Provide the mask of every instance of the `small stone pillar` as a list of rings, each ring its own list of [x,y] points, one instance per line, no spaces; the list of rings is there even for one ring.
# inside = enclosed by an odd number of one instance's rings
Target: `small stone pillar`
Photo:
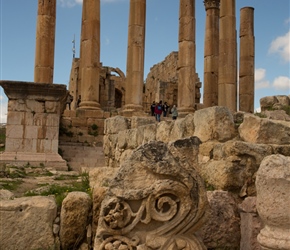
[[[235,0],[220,0],[220,19],[219,42],[219,60],[218,93],[218,105],[227,107],[234,113],[237,109],[237,52],[236,29],[236,16],[235,11],[236,7]]]
[[[290,250],[290,197],[289,193],[290,187],[290,157],[277,154],[268,156],[262,161],[257,173],[256,181],[257,197],[257,207],[258,213],[262,220],[265,226],[260,232],[257,238],[262,250]]]
[[[41,83],[53,83],[54,59],[55,37],[56,12],[56,0],[38,0],[37,26],[36,31],[36,42],[35,59],[34,78],[34,82]]]
[[[206,11],[205,39],[204,52],[204,84],[203,103],[205,107],[210,107],[218,105],[218,71],[219,41],[219,12],[220,0],[204,0],[204,3]]]
[[[23,166],[29,164],[33,166],[43,164],[48,167],[51,167],[57,170],[67,170],[67,164],[58,153],[59,129],[60,116],[65,107],[65,101],[67,94],[66,85],[52,84],[43,84],[28,82],[0,81],[0,85],[3,87],[4,91],[8,98],[8,109],[6,131],[6,135],[5,152],[0,155],[0,162]]]
[[[178,67],[178,107],[179,117],[183,117],[190,113],[193,113],[195,110],[195,87],[196,79],[195,56],[196,51],[195,38],[195,0],[180,0],[179,13],[179,36]]]
[[[99,98],[99,89],[100,67],[100,0],[84,0],[83,3],[82,18],[81,41],[80,73],[81,75],[81,98],[80,109],[91,109],[96,110],[100,109]]]
[[[255,79],[254,75],[255,71],[255,48],[254,25],[254,8],[250,7],[245,7],[240,10],[240,41],[239,76],[239,111],[249,112],[250,113],[254,113],[254,83]]]
[[[126,81],[125,104],[122,114],[126,116],[130,116],[137,113],[143,113],[142,98],[143,94],[144,78],[144,62],[145,40],[146,9],[146,0],[130,0],[129,22],[128,29],[128,45],[127,56]]]

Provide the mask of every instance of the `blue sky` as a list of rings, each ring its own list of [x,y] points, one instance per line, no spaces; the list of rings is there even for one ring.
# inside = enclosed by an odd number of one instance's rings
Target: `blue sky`
[[[290,0],[236,0],[237,32],[239,36],[239,20],[240,8],[248,6],[254,7],[255,58],[255,109],[259,108],[259,99],[265,96],[280,95],[290,95]],[[36,32],[37,0],[0,0],[0,80],[33,81],[34,75],[35,37]],[[152,66],[162,61],[170,52],[178,50],[178,24],[179,0],[147,0],[145,59],[144,80]],[[127,39],[129,6],[129,0],[101,0],[101,54],[100,59],[104,66],[118,67],[126,74]],[[82,0],[57,0],[57,11],[55,49],[54,83],[63,84],[68,84],[72,59],[72,41],[75,35],[76,53],[77,58],[79,54],[81,25]],[[203,63],[205,12],[203,0],[196,0],[196,70],[203,82]],[[7,97],[0,86],[0,122],[6,122],[7,106]]]

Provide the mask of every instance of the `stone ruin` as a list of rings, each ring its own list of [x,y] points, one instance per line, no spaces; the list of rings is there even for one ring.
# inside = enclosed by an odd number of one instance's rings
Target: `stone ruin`
[[[243,249],[290,249],[289,177],[290,155],[290,135],[289,117],[281,108],[290,106],[289,96],[267,97],[261,100],[263,118],[253,115],[253,63],[254,55],[253,8],[246,7],[241,10],[241,19],[240,35],[241,41],[239,109],[237,113],[237,75],[234,0],[204,0],[207,15],[206,36],[217,38],[205,40],[204,103],[199,105],[201,84],[195,71],[195,0],[180,0],[179,41],[178,61],[176,51],[169,55],[163,63],[153,66],[148,76],[143,94],[145,14],[146,0],[130,1],[130,16],[126,75],[118,69],[102,66],[99,60],[99,33],[100,17],[92,13],[99,13],[100,1],[84,0],[83,5],[81,49],[80,59],[73,59],[69,91],[74,95],[73,110],[65,110],[65,102],[68,92],[63,85],[53,84],[53,66],[55,15],[56,1],[39,1],[36,44],[34,83],[0,81],[9,99],[8,112],[6,150],[0,157],[1,164],[43,164],[56,170],[67,170],[66,163],[57,152],[59,139],[58,130],[63,126],[72,127],[78,133],[84,133],[84,141],[103,144],[106,161],[105,166],[90,171],[90,181],[93,192],[92,197],[82,192],[70,192],[64,200],[59,214],[53,197],[13,198],[13,194],[2,190],[0,208],[1,226],[0,243],[6,249],[145,249]],[[178,105],[181,117],[175,121],[167,120],[157,123],[144,112],[144,105],[160,98],[167,99]],[[101,131],[100,135],[90,135],[89,127],[97,124]],[[212,21],[220,23],[220,32],[207,25]],[[75,103],[79,94],[82,98],[79,107]],[[266,112],[270,107],[280,111]],[[220,39],[216,36],[218,32],[225,35]],[[64,139],[78,142],[78,138]],[[228,52],[217,54],[217,49]],[[113,77],[112,72],[119,74]]]

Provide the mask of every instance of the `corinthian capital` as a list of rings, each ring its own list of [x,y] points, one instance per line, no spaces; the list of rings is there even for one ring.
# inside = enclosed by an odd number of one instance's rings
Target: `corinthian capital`
[[[219,9],[220,4],[220,0],[204,0],[205,9],[207,10],[213,8]]]

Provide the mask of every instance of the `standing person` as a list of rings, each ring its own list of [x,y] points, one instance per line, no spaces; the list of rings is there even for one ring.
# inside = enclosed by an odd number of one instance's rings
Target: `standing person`
[[[73,96],[69,93],[66,100],[66,104],[68,105],[68,109],[71,110],[71,104],[73,100]]]
[[[163,106],[163,116],[166,117],[167,115],[167,114],[169,107],[166,101]]]
[[[177,119],[178,113],[176,105],[173,105],[172,110],[171,108],[172,119],[175,120]]]
[[[155,114],[155,108],[156,104],[154,100],[153,103],[151,105],[151,116],[154,116]]]
[[[77,106],[78,108],[81,102],[81,95],[79,95],[77,102]]]
[[[160,118],[162,113],[162,101],[160,101],[155,107],[155,109],[156,121],[160,122]]]

